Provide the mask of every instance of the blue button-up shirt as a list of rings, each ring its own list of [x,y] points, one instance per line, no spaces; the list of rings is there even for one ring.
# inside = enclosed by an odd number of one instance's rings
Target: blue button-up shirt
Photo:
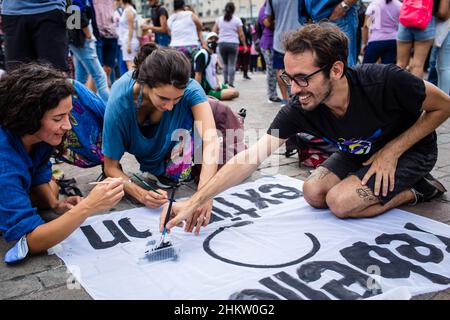
[[[30,196],[30,189],[50,181],[52,176],[51,165],[49,158],[53,151],[53,147],[43,142],[34,145],[30,154],[26,151],[20,137],[13,134],[6,129],[0,126],[0,234],[2,234],[6,241],[18,241],[22,236],[31,232],[40,225],[45,223],[37,212],[37,209],[32,207]]]

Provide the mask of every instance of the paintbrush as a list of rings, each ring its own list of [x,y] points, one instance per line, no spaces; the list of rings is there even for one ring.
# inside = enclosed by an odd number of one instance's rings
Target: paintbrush
[[[101,181],[97,182],[93,182],[87,183],[90,185],[108,184],[112,183],[110,182],[112,181]],[[127,184],[133,182],[129,179],[127,180],[123,180],[123,184]]]
[[[167,233],[167,229],[166,226],[170,218],[172,207],[172,205],[174,201],[175,192],[176,188],[174,187],[173,186],[171,193],[169,201],[169,205],[167,211],[164,223],[164,227],[159,244],[152,250],[157,250],[163,247],[164,247],[164,243],[165,237]]]
[[[133,172],[133,176],[140,182],[145,186],[151,190],[152,191],[158,194],[159,195],[161,195],[161,193],[151,186],[144,180],[134,173]]]

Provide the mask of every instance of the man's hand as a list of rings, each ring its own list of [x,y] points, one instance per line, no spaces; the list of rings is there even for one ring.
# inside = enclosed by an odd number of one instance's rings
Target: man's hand
[[[336,20],[342,18],[346,13],[346,12],[342,7],[340,3],[339,4],[335,6],[333,11],[329,17],[328,19],[331,20]]]
[[[382,187],[382,195],[387,197],[388,191],[391,192],[394,190],[395,182],[395,174],[398,160],[399,156],[387,149],[383,148],[376,153],[367,161],[363,163],[364,166],[371,165],[368,171],[362,180],[362,185],[366,185],[369,179],[375,174],[375,183],[373,192],[375,196],[380,196],[380,190]]]
[[[59,200],[56,206],[53,210],[58,214],[63,214],[71,209],[79,203],[84,198],[77,196],[71,196],[61,200]]]

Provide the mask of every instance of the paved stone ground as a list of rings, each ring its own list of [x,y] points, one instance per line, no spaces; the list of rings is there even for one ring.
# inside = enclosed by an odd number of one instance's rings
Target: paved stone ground
[[[15,266],[8,266],[0,261],[0,299],[29,299],[33,300],[52,299],[91,299],[85,290],[72,283],[72,278],[62,261],[54,255],[41,255],[29,258],[25,261]],[[243,107],[247,108],[246,129],[259,129],[264,132],[279,109],[279,105],[267,103],[265,88],[265,79],[262,73],[252,75],[252,80],[242,81],[242,74],[237,74],[237,86],[241,92],[241,97],[229,105],[236,111]],[[286,159],[283,154],[284,146],[274,155],[263,163],[259,169],[246,181],[253,181],[266,174],[282,174],[303,180],[310,174],[309,169],[304,167],[299,168],[296,156]],[[450,120],[439,128],[439,159],[433,173],[435,177],[440,179],[449,191],[450,189],[450,139]],[[415,207],[405,206],[403,209],[450,225],[450,198],[448,194],[441,199]],[[59,166],[64,170],[66,178],[75,177],[81,190],[86,194],[91,188],[87,183],[95,180],[100,173],[100,168],[81,169],[64,164]],[[450,289],[445,291],[422,295],[413,298],[424,300],[450,300]],[[138,167],[134,158],[128,155],[122,160],[122,164],[126,171],[136,172]],[[124,210],[139,206],[136,202],[129,198],[125,198],[112,210]],[[177,195],[181,197],[191,195],[195,189],[193,185],[185,185]],[[5,252],[12,246],[0,238],[0,256],[4,257]],[[274,170],[276,163],[280,164],[278,169]]]

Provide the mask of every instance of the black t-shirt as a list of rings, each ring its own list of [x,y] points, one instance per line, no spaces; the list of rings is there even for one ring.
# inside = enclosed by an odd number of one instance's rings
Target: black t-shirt
[[[161,15],[165,15],[168,20],[168,16],[169,16],[167,11],[163,6],[159,5],[159,6],[152,8],[151,9],[151,18],[154,26],[159,27],[161,27],[160,18]]]
[[[297,97],[293,98],[287,106],[281,109],[272,123],[267,133],[285,139],[299,132],[304,132],[322,138],[329,143],[338,147],[341,151],[356,155],[365,155],[369,156],[379,150],[414,124],[422,113],[422,105],[426,96],[424,81],[394,65],[385,65],[367,64],[353,68],[349,68],[345,75],[348,81],[350,92],[350,101],[345,116],[337,118],[326,105],[321,104],[311,111],[303,111]],[[432,133],[417,143],[416,146],[431,147],[436,146],[436,134]],[[279,133],[272,131],[274,129],[278,129]]]

